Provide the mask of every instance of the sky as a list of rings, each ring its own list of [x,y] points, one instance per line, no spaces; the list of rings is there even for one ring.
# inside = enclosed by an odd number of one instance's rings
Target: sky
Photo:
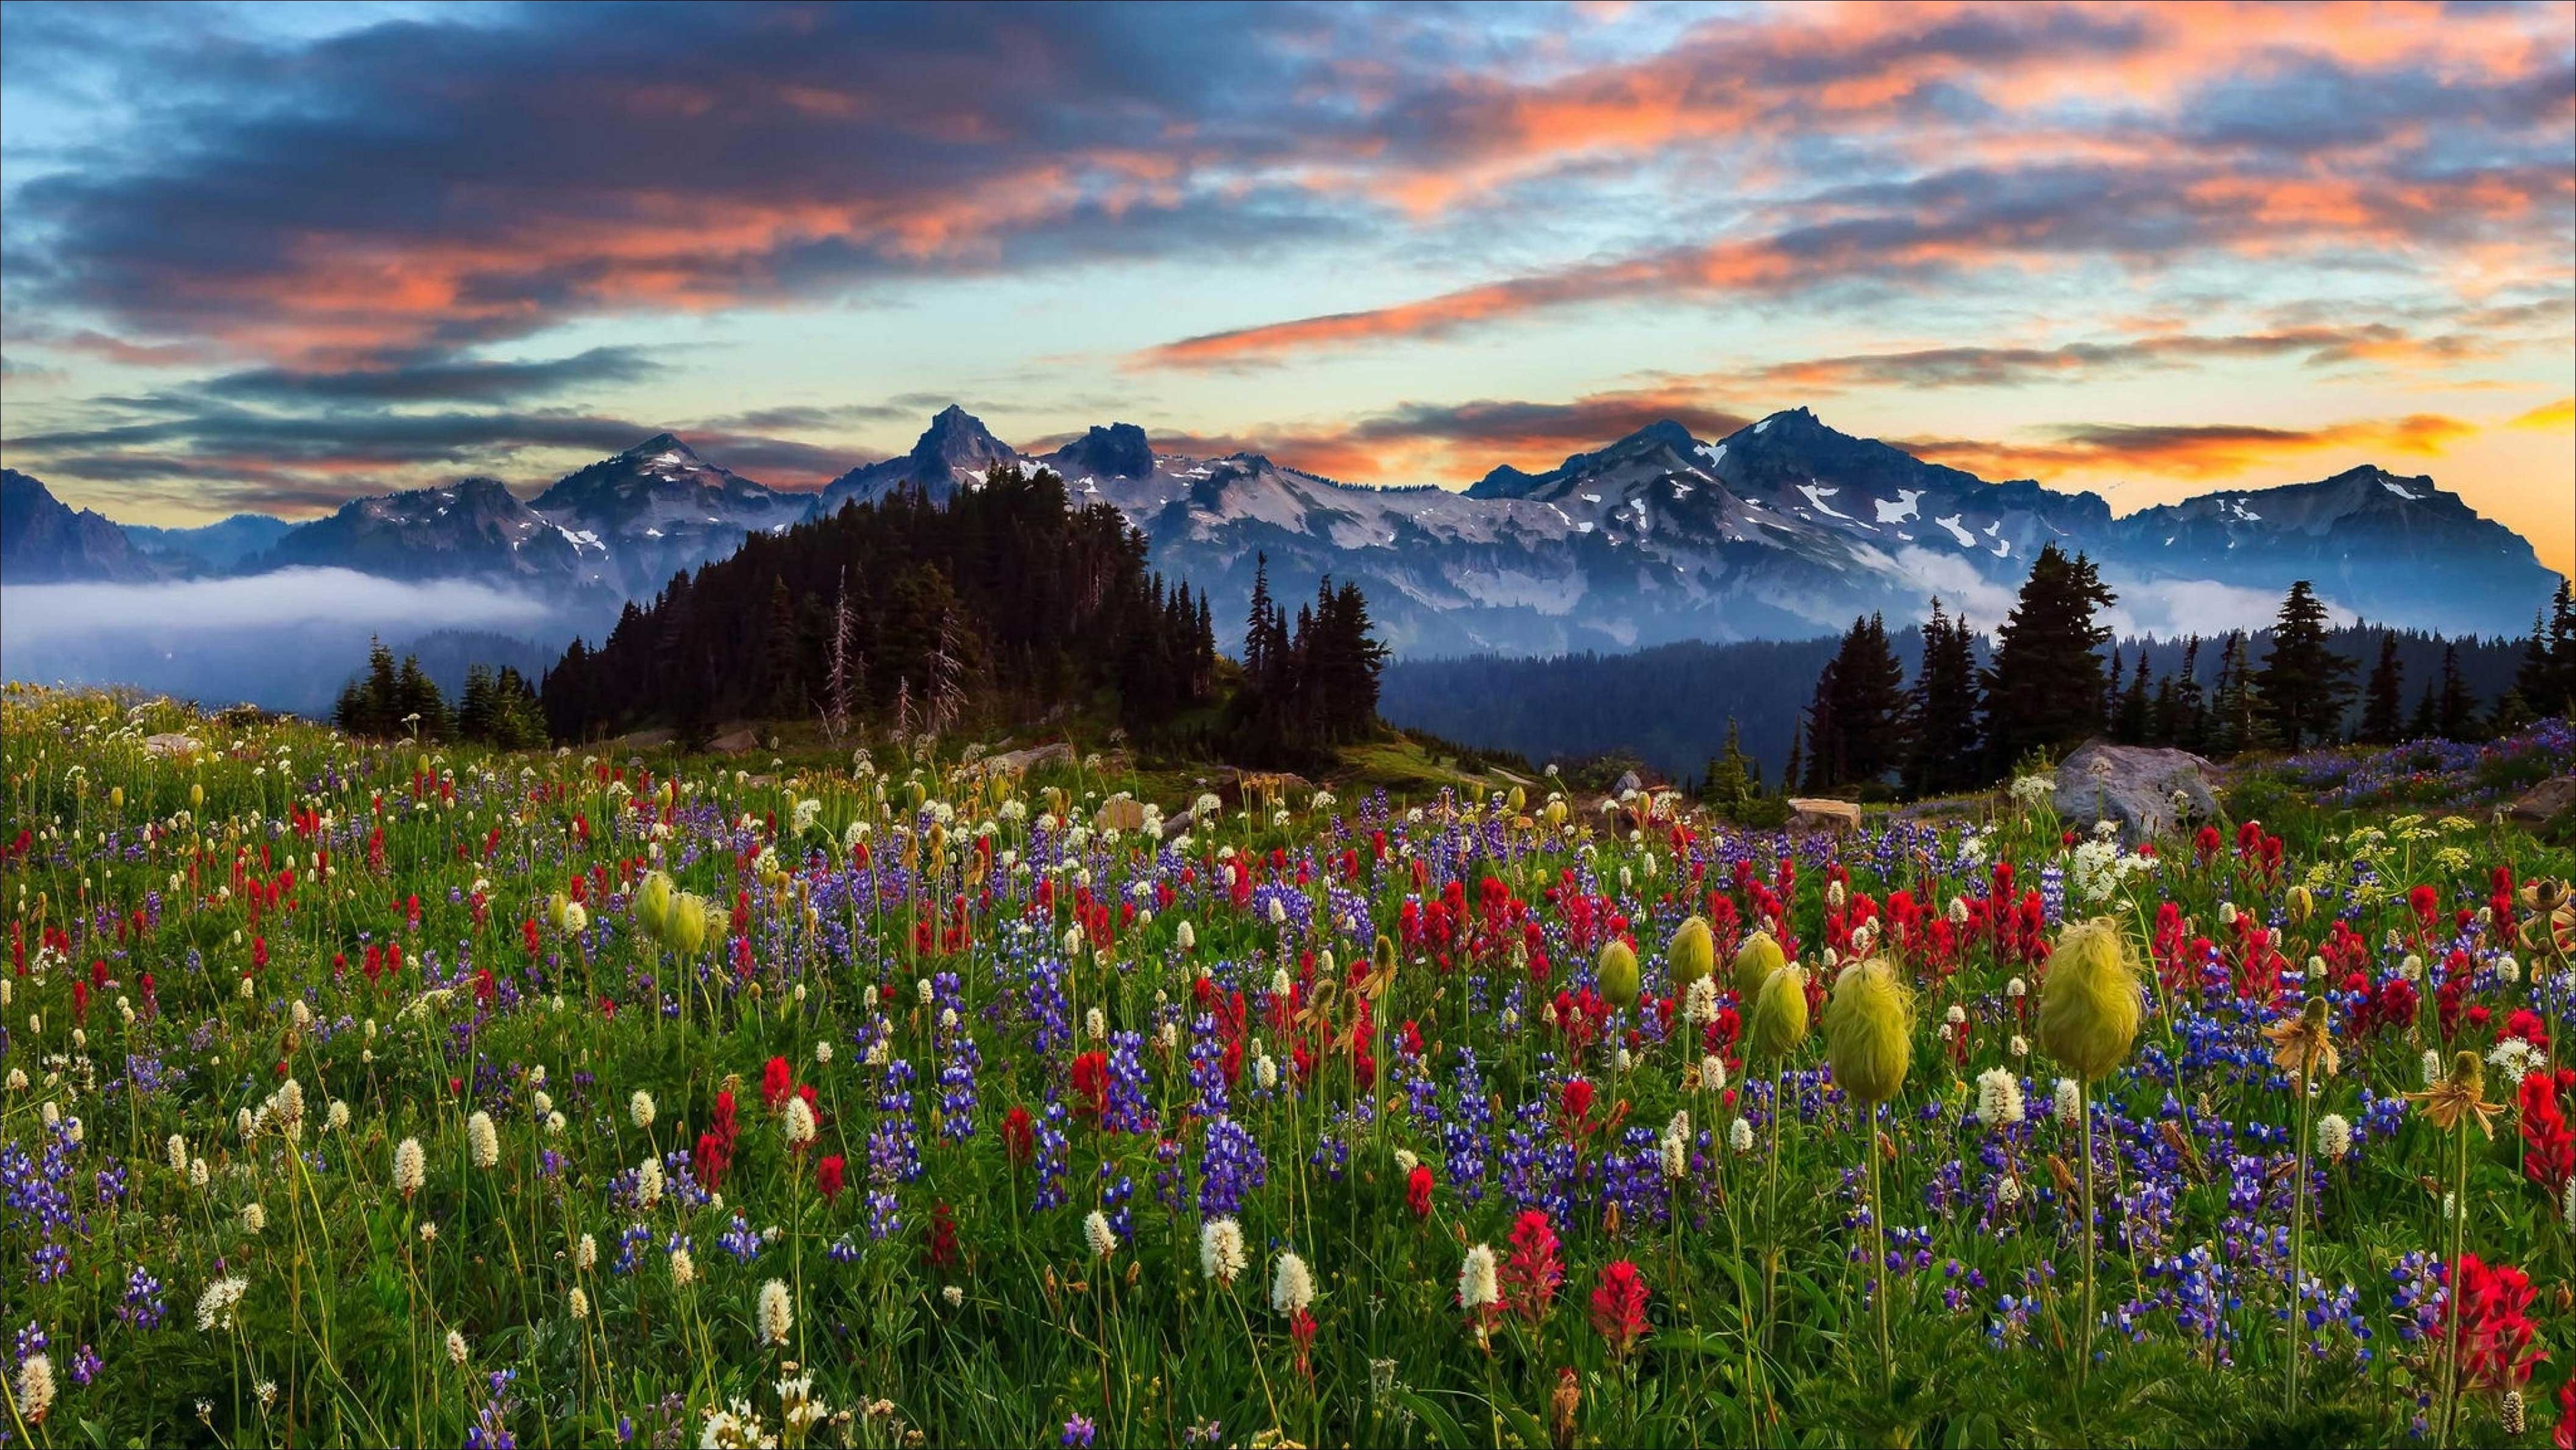
[[[1535,470],[1667,416],[1707,438],[1784,407],[1982,474],[2099,491],[2120,513],[2208,491],[2316,479],[2367,461],[2435,480],[2529,537],[2548,566],[2576,571],[2576,5],[1056,5],[1052,6],[140,5],[0,3],[0,460],[121,521],[190,524],[249,508],[304,518],[363,494],[488,473],[525,490],[666,428],[759,481],[801,489],[908,446],[934,410],[957,401],[1023,449],[1126,420],[1173,453],[1247,450],[1348,482],[1465,485],[1501,463]]]

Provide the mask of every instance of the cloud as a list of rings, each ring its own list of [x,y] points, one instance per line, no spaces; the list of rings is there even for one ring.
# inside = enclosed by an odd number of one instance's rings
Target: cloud
[[[2255,630],[2275,621],[2281,604],[2278,592],[2231,585],[2217,581],[2162,579],[2148,582],[2113,574],[2105,577],[2118,600],[2104,615],[2104,623],[2122,636],[2151,636],[2169,640],[2195,634],[2206,638],[2237,629]],[[2354,623],[2358,617],[2353,610],[2328,598],[2322,600],[2330,627]]]
[[[1577,263],[1373,308],[1304,317],[1189,336],[1136,353],[1130,365],[1154,367],[1242,366],[1316,348],[1370,341],[1446,337],[1466,328],[1582,304],[1679,298],[1702,300],[1845,291],[1861,296],[1917,292],[1935,284],[2101,261],[2144,272],[2200,254],[2292,255],[2329,260],[2393,247],[2466,246],[2502,235],[2526,235],[2535,209],[2559,213],[2576,194],[2576,180],[2555,160],[2416,178],[2290,178],[2250,175],[2228,166],[2067,164],[2009,170],[1977,166],[1823,192],[1782,209],[1802,215],[1761,235]]]
[[[2566,398],[2538,407],[2511,419],[2505,426],[2512,428],[2536,431],[2564,431],[2576,424],[2576,398]]]
[[[327,622],[365,630],[397,629],[407,634],[438,627],[509,629],[532,625],[547,617],[550,607],[534,598],[471,581],[402,581],[335,568],[299,568],[239,577],[132,584],[80,583],[9,586],[5,625],[13,646],[121,631],[224,631],[268,629]]]
[[[2385,366],[2437,364],[2495,355],[2524,340],[2461,332],[2423,335],[2386,322],[2348,326],[2289,327],[2267,332],[2231,334],[2168,334],[2108,342],[2072,342],[2049,347],[1958,346],[1811,358],[1775,364],[1754,371],[1748,380],[1806,395],[1864,388],[2012,387],[2215,362],[2286,357],[2320,368],[2362,362]]]
[[[2042,440],[2028,443],[1925,437],[1889,440],[1920,457],[1991,477],[2018,477],[2051,472],[2095,472],[2125,470],[2196,479],[2232,477],[2321,452],[2391,452],[2432,456],[2478,431],[2476,424],[2439,414],[2413,414],[2393,419],[2352,421],[2305,428],[2246,425],[2190,425],[2075,423],[2039,430]]]
[[[228,373],[193,385],[193,390],[218,398],[270,404],[457,402],[514,402],[534,396],[643,379],[663,370],[637,347],[603,346],[566,358],[537,361],[479,361],[438,354],[416,355],[410,360],[344,370],[316,372],[269,368]]]
[[[360,19],[300,33],[217,10],[8,11],[7,85],[89,125],[17,121],[38,168],[12,186],[5,252],[15,301],[94,318],[117,348],[215,348],[298,369],[533,334],[577,318],[774,305],[875,292],[914,280],[1065,268],[1113,258],[1250,258],[1325,241],[1399,247],[1423,236],[1494,280],[1392,305],[1193,334],[1147,359],[1196,366],[1360,339],[1418,336],[1602,299],[1806,294],[1863,276],[1893,287],[2087,257],[2145,270],[2211,250],[2305,256],[2450,243],[2514,249],[2513,267],[2564,270],[2571,25],[2563,7],[2317,8],[1910,4],[1764,8],[1599,30],[1464,8],[956,6],[528,7]],[[1729,198],[1723,208],[1650,206],[1657,223],[1587,232],[1581,259],[1515,268],[1472,217],[1542,215],[1638,188]]]

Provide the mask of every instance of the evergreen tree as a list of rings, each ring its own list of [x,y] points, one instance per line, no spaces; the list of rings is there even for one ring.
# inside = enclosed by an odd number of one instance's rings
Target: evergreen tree
[[[1838,695],[1835,674],[1840,661],[1840,652],[1821,669],[1803,723],[1803,733],[1808,744],[1801,787],[1812,795],[1822,795],[1843,777],[1843,729],[1835,714],[1835,702]]]
[[[2116,740],[2124,669],[2122,651],[2115,641],[2104,678],[2101,706],[2099,713],[2099,733]]]
[[[2397,743],[2403,727],[2402,710],[2402,671],[2398,656],[2398,642],[2394,631],[2383,631],[2379,655],[2364,690],[2363,712],[2355,738],[2360,743],[2386,746]]]
[[[2117,601],[2087,557],[2079,554],[2070,559],[2053,542],[2043,547],[2024,583],[2015,606],[1997,633],[1993,662],[1981,675],[1985,708],[1984,731],[1989,777],[2001,776],[2033,749],[2058,755],[2080,743],[2098,727],[2105,684],[2099,647],[2110,639],[2110,631],[2096,623],[2096,611]]]
[[[2439,730],[2439,717],[2434,684],[2428,680],[2419,696],[2418,702],[2410,718],[2406,733],[2409,740],[2423,740],[2435,737]]]
[[[1790,741],[1782,775],[1782,794],[1800,788],[1804,732],[1800,725],[1792,724]]]
[[[2196,753],[2206,753],[2210,730],[2208,695],[2198,678],[2198,657],[2202,642],[2196,633],[2187,638],[2181,669],[2175,679],[2173,721],[2165,742]]]
[[[2228,636],[2212,701],[2210,734],[2212,755],[2221,758],[2265,749],[2274,743],[2254,681],[2246,635],[2235,630]]]
[[[2555,624],[2545,616],[2536,614],[2531,635],[2526,638],[2511,690],[2529,714],[2544,706],[2554,709],[2562,707],[2557,661],[2553,656],[2555,642],[2551,635]]]
[[[1740,729],[1734,717],[1729,716],[1724,751],[1709,760],[1701,793],[1702,800],[1721,817],[1733,819],[1748,799],[1758,793],[1758,778],[1741,746]]]
[[[1916,797],[1952,792],[1978,784],[1977,682],[1972,633],[1965,619],[1948,617],[1936,596],[1925,631],[1922,660],[1908,705],[1914,732],[1904,774],[1905,792]]]
[[[2149,653],[2141,643],[2127,690],[2123,697],[2114,723],[2113,738],[2121,743],[2136,745],[2146,742],[2151,726],[2149,686]]]
[[[2562,576],[2554,595],[2550,616],[2550,657],[2552,665],[2550,687],[2544,694],[2528,697],[2533,708],[2542,713],[2554,715],[2576,715],[2576,593],[2567,577]]]
[[[406,655],[398,672],[394,695],[394,725],[403,732],[422,740],[443,739],[451,736],[452,726],[441,692],[421,668],[416,656]]]
[[[2433,728],[2441,738],[2457,742],[2473,742],[2479,738],[2476,703],[2459,669],[2457,644],[2448,644],[2445,650],[2440,679],[2440,691]]]
[[[2274,627],[2271,651],[2258,680],[2264,718],[2283,748],[2294,752],[2309,743],[2331,743],[2339,738],[2354,663],[2332,652],[2325,644],[2326,610],[2307,580],[2298,580],[2286,595]]]

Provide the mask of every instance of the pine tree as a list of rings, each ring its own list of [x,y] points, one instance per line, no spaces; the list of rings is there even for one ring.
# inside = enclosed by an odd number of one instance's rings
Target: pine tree
[[[2443,739],[2458,742],[2475,742],[2479,737],[2476,703],[2459,669],[2457,644],[2446,644],[2440,679],[2440,691],[2434,725],[2436,733]]]
[[[2556,705],[2554,695],[2558,688],[2556,663],[2552,656],[2553,642],[2550,636],[2551,624],[2546,617],[2536,614],[2531,635],[2526,638],[2511,690],[2528,713],[2542,703]]]
[[[850,729],[855,675],[865,667],[852,659],[851,642],[853,626],[847,565],[841,567],[829,635],[823,724],[827,738],[837,746]]]
[[[2418,702],[2410,718],[2406,733],[2408,740],[2422,740],[2434,738],[2439,733],[2439,717],[2434,684],[2428,680],[2419,696]]]
[[[2208,696],[2197,675],[2201,638],[2196,633],[2187,638],[2182,664],[2175,681],[2173,725],[2166,733],[2168,743],[2196,753],[2205,753],[2210,731]]]
[[[2258,681],[2264,718],[2283,748],[2295,753],[2306,743],[2331,743],[2339,738],[2354,663],[2328,650],[2325,641],[2326,610],[2307,580],[2298,580],[2286,595],[2274,626],[2271,650]]]
[[[1801,725],[1793,723],[1792,734],[1781,778],[1783,795],[1800,788],[1804,731]]]
[[[496,737],[495,713],[494,675],[490,667],[477,663],[469,665],[456,713],[456,728],[459,739],[489,743]]]
[[[1936,596],[1925,632],[1922,658],[1909,704],[1914,731],[1904,774],[1905,792],[1916,797],[1956,791],[1977,784],[1977,716],[1979,707],[1973,637],[1965,618],[1948,618]]]
[[[2553,715],[2576,715],[2576,596],[2567,577],[2562,576],[2554,595],[2550,616],[2551,687],[2544,695],[2529,697],[2534,710]]]
[[[2385,746],[2397,743],[2403,728],[2402,707],[2402,670],[2398,655],[2398,643],[2394,631],[2382,631],[2379,655],[2365,688],[2362,717],[2355,738],[2361,743]]]
[[[2144,743],[2150,731],[2149,653],[2141,643],[2128,687],[2122,699],[2114,725],[2113,738],[2122,743],[2134,745]]]
[[[1742,750],[1738,722],[1730,714],[1724,751],[1709,761],[1701,797],[1719,816],[1731,819],[1740,812],[1745,801],[1757,793],[1756,778],[1750,768],[1750,759]]]
[[[1811,794],[1824,794],[1845,776],[1841,747],[1845,736],[1835,713],[1835,702],[1839,692],[1834,677],[1841,658],[1839,652],[1820,672],[1804,720],[1804,735],[1808,744],[1801,787]]]
[[[2101,705],[2098,715],[2100,734],[2117,740],[2117,724],[2124,670],[2122,650],[2115,642],[2104,678]]]
[[[2212,702],[2210,734],[2212,755],[2221,758],[2261,750],[2274,743],[2254,682],[2246,636],[2241,630],[2229,634],[2222,656],[2221,667]]]
[[[2034,749],[2060,755],[2094,733],[2100,722],[2105,677],[2099,647],[2110,639],[2110,631],[2096,623],[2095,612],[2116,602],[2116,597],[2100,580],[2096,567],[2081,553],[2071,559],[2050,542],[2035,559],[2013,610],[1997,632],[1993,661],[1981,676],[1985,706],[1984,732],[1989,776],[2001,776]]]

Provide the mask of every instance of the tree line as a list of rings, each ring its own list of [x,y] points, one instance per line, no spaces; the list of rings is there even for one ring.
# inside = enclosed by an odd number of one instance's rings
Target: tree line
[[[2127,662],[2100,614],[2118,601],[2090,559],[2044,546],[1981,667],[1970,627],[1934,601],[1910,685],[1881,617],[1857,618],[1820,671],[1791,749],[1788,773],[1807,791],[1937,794],[1982,787],[2034,755],[2057,756],[2098,735],[2119,743],[2177,747],[2215,758],[2343,743],[2391,744],[2425,736],[2472,742],[2517,729],[2543,715],[2576,713],[2576,608],[2565,580],[2522,644],[2511,684],[2487,702],[2468,684],[2460,641],[2441,641],[2441,662],[2420,681],[2410,711],[2404,654],[2425,638],[2389,630],[2335,630],[2308,580],[2293,583],[2264,642],[2262,659],[2246,631],[2168,646],[2162,671],[2151,666],[2148,642]],[[2360,663],[2337,644],[2374,635],[2375,661],[2358,687]]]
[[[512,749],[540,747],[547,743],[547,728],[536,688],[513,666],[469,665],[460,695],[453,709],[415,653],[407,653],[397,666],[390,649],[379,638],[372,640],[368,669],[345,686],[334,705],[333,724],[350,735],[381,739],[462,740]]]
[[[629,604],[601,644],[575,641],[542,682],[543,711],[554,738],[575,741],[661,724],[696,742],[726,719],[816,718],[829,739],[872,727],[906,735],[1046,722],[1076,711],[1114,720],[1142,744],[1257,763],[1307,758],[1373,729],[1384,648],[1373,638],[1366,601],[1356,586],[1326,584],[1293,617],[1258,589],[1242,666],[1217,654],[1208,596],[1147,568],[1145,538],[1106,504],[1074,508],[1055,473],[998,468],[939,503],[910,488],[771,535],[753,535],[733,556],[675,577],[650,604]]]

